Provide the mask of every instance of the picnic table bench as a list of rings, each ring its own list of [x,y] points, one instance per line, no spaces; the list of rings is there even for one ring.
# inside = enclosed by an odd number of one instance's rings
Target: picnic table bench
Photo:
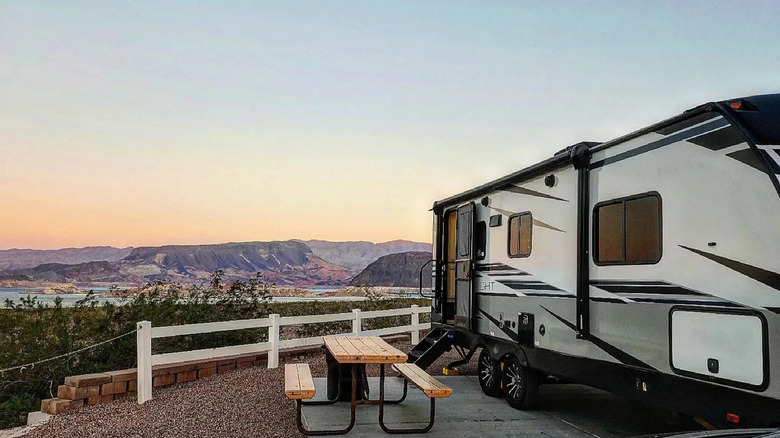
[[[304,399],[310,399],[314,397],[316,390],[308,363],[299,363],[295,364],[285,364],[285,393],[288,398],[293,400]]]
[[[407,355],[387,343],[378,337],[340,336],[325,336],[324,341],[328,354],[340,364],[350,366],[351,377],[350,424],[343,430],[311,430],[304,427],[301,420],[303,405],[333,404],[339,401],[341,391],[338,379],[328,381],[328,385],[339,385],[339,395],[332,400],[314,401],[303,401],[313,398],[316,393],[309,366],[305,363],[285,365],[285,393],[288,398],[297,402],[296,420],[299,431],[306,435],[328,435],[345,434],[354,427],[356,404],[379,404],[379,425],[386,433],[421,433],[429,431],[434,423],[436,398],[448,397],[452,394],[452,390],[414,364],[406,363]],[[384,422],[384,405],[402,403],[407,394],[407,385],[409,381],[431,400],[429,423],[423,428],[397,429],[388,427]],[[359,370],[364,370],[364,366],[371,363],[380,365],[380,392],[378,400],[358,400],[357,388],[359,377]],[[385,380],[385,367],[391,363],[404,379],[403,396],[398,400],[384,400]]]

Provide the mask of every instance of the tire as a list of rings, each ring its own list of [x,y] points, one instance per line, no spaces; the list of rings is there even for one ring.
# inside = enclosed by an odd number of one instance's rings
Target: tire
[[[504,396],[510,406],[516,409],[523,410],[533,409],[538,397],[538,389],[540,380],[539,374],[522,365],[516,357],[511,354],[505,357],[502,373],[502,383]]]
[[[502,395],[501,384],[501,372],[500,363],[493,359],[486,348],[482,348],[478,363],[478,373],[480,386],[484,394],[485,394],[491,397],[498,397]]]

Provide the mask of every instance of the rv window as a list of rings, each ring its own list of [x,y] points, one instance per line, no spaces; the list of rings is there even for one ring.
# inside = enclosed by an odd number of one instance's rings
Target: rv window
[[[652,264],[660,260],[661,254],[661,200],[657,192],[599,203],[594,210],[594,259],[597,264]]]
[[[532,228],[532,217],[530,212],[525,212],[519,214],[510,216],[509,220],[508,235],[508,253],[509,257],[529,257],[531,252]]]
[[[660,200],[655,196],[649,196],[625,202],[626,213],[626,262],[653,262],[659,260],[661,251],[660,228]]]
[[[602,262],[621,262],[623,259],[622,240],[623,232],[623,206],[621,202],[616,204],[606,205],[598,209],[598,260]]]
[[[485,221],[480,221],[476,223],[475,234],[476,260],[484,260],[486,257],[486,255],[487,226]]]

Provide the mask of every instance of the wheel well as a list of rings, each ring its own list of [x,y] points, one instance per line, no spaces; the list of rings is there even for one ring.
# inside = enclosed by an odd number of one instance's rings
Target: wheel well
[[[529,362],[525,353],[521,347],[512,343],[483,337],[480,341],[480,346],[491,354],[491,358],[497,361],[502,361],[508,355],[512,355],[516,357],[523,366],[529,366]]]

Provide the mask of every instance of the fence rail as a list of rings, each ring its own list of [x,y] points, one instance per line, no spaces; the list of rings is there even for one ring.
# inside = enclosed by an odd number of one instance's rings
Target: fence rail
[[[429,323],[420,324],[419,319],[420,313],[430,313],[431,308],[414,305],[407,308],[363,312],[359,309],[354,309],[349,313],[280,317],[277,313],[265,318],[160,327],[153,327],[150,321],[142,321],[137,323],[138,404],[152,399],[152,366],[163,365],[196,360],[209,360],[231,355],[267,352],[268,368],[277,368],[279,364],[279,349],[319,345],[323,343],[323,336],[280,340],[280,330],[281,326],[312,324],[343,321],[352,321],[352,332],[342,334],[377,336],[410,332],[412,344],[419,343],[419,331],[431,328]],[[159,354],[152,354],[151,344],[153,339],[186,335],[258,328],[268,327],[268,342]],[[411,315],[411,324],[364,331],[361,323],[367,319]]]

